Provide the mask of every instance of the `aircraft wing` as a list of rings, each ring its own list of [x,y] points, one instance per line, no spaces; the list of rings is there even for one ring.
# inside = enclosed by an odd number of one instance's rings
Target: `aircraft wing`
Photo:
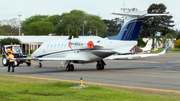
[[[14,58],[12,59],[19,60],[36,60],[47,61],[60,60],[79,60],[88,61],[88,60],[84,58],[80,58],[74,57],[70,56],[72,57],[59,58],[29,58],[31,57],[27,58]]]
[[[70,57],[72,58],[39,58],[37,59],[43,61],[47,61],[58,60],[56,61],[61,60],[76,60],[89,61],[86,59],[78,59],[77,57],[75,58]]]
[[[14,58],[12,59],[19,60],[38,60],[38,58],[33,58],[29,57],[27,58]]]
[[[160,53],[156,54],[140,54],[126,55],[116,55],[110,56],[104,59],[121,59],[126,58],[130,59],[135,58],[140,58],[152,56],[158,56],[162,54],[166,54],[164,53],[173,45],[171,45],[168,47]]]

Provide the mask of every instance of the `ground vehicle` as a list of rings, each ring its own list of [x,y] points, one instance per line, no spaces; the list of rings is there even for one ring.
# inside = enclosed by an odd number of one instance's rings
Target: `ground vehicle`
[[[9,55],[6,53],[10,52],[13,53],[15,59],[16,58],[26,58],[27,57],[27,53],[22,53],[22,51],[20,45],[4,45],[3,49],[3,53],[2,64],[5,66],[7,66],[9,61],[5,58]],[[30,60],[27,60],[30,62],[28,62],[25,60],[17,60],[17,64],[14,66],[19,66],[19,64],[26,63],[28,67],[29,66],[31,65]]]

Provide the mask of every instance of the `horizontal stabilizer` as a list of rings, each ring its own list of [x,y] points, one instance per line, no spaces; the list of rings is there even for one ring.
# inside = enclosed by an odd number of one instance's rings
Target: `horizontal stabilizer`
[[[170,14],[147,14],[147,12],[145,13],[111,13],[115,15],[125,16],[136,17],[140,17],[153,16],[173,16]]]
[[[126,58],[130,59],[135,58],[140,58],[154,56],[158,56],[162,54],[166,54],[164,53],[173,45],[171,45],[165,49],[160,53],[156,54],[140,54],[126,55],[113,55],[106,58],[104,59],[119,59]]]

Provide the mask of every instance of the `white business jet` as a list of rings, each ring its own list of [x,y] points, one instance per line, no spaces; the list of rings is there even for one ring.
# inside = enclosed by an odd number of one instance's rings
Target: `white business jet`
[[[67,71],[73,71],[74,67],[72,63],[82,63],[82,64],[86,63],[97,62],[96,66],[97,70],[103,70],[105,65],[106,65],[103,59],[116,53],[124,53],[128,52],[137,44],[137,40],[142,23],[145,16],[168,16],[168,14],[147,14],[146,12],[134,11],[136,12],[125,13],[127,14],[121,13],[112,13],[118,15],[127,16],[127,17],[123,26],[121,30],[118,35],[109,37],[104,39],[84,39],[74,38],[70,40],[49,41],[45,42],[31,55],[31,59],[34,60],[39,60],[39,67],[41,67],[42,66],[41,61],[45,61],[50,60],[50,61],[54,60],[61,61],[65,60],[66,61],[63,66],[65,67]]]

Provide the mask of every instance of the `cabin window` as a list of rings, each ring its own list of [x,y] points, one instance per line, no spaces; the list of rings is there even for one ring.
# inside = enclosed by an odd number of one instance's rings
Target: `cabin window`
[[[50,45],[48,43],[47,48],[48,49]]]
[[[60,45],[59,43],[57,48],[61,47],[60,46]]]
[[[65,44],[62,44],[61,48],[63,48],[63,45]]]
[[[66,44],[65,43],[64,48],[66,48]]]
[[[52,49],[53,45],[53,43],[51,46]]]
[[[55,43],[54,48],[55,50],[56,45]]]

